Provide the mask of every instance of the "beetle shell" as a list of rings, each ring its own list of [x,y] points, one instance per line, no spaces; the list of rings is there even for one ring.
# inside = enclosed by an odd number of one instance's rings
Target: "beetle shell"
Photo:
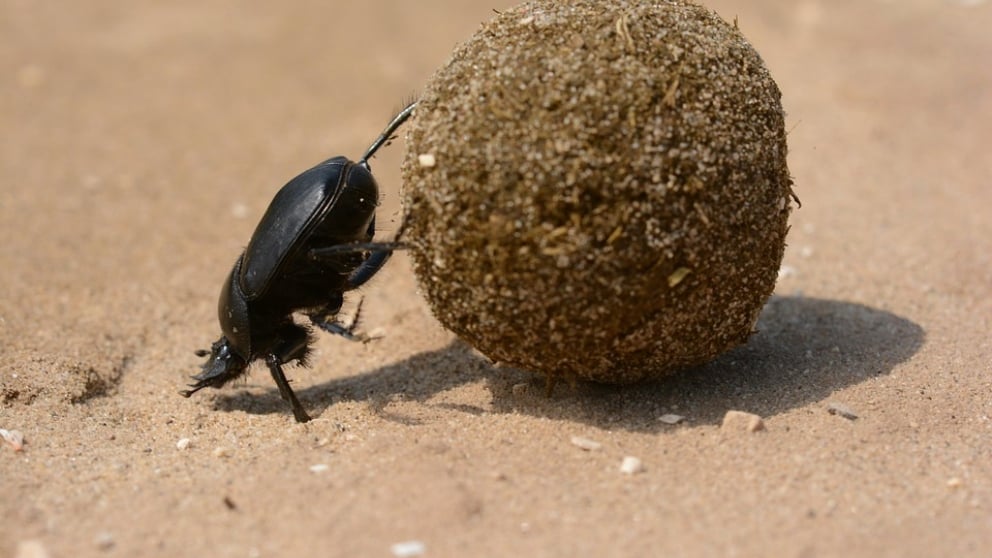
[[[244,254],[240,275],[244,294],[250,299],[258,298],[273,284],[272,279],[278,275],[284,263],[295,256],[296,248],[333,205],[341,191],[348,168],[354,165],[346,157],[335,157],[302,173],[290,181],[277,193],[258,225]]]

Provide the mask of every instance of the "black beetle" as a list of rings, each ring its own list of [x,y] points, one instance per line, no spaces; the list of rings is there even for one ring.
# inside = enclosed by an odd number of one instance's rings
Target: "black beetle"
[[[308,327],[295,323],[293,313],[302,311],[316,327],[354,340],[362,338],[352,334],[357,318],[348,328],[334,320],[343,303],[345,292],[358,288],[378,272],[399,245],[395,243],[372,243],[379,189],[367,161],[412,114],[417,103],[411,103],[394,117],[357,163],[341,156],[329,159],[295,177],[277,193],[257,227],[247,247],[237,260],[221,291],[218,310],[222,336],[209,351],[199,350],[196,355],[209,357],[189,389],[181,392],[186,398],[206,387],[219,388],[244,374],[252,361],[264,358],[283,399],[290,403],[297,422],[306,422],[310,420],[284,375],[282,365],[295,361],[305,364],[313,338]]]

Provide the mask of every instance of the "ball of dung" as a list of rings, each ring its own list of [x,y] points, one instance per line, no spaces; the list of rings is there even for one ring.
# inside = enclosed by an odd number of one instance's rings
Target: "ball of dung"
[[[773,290],[783,252],[792,195],[780,93],[759,55],[736,29],[705,8],[683,1],[634,2],[582,1],[532,1],[498,15],[458,49],[429,82],[407,131],[408,153],[403,166],[406,234],[419,284],[439,321],[494,361],[551,375],[623,383],[664,376],[679,368],[701,364],[748,339],[762,306]]]

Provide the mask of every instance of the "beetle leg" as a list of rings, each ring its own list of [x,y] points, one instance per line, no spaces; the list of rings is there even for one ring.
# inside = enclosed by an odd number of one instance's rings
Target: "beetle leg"
[[[371,252],[362,264],[349,275],[346,285],[346,290],[352,290],[364,284],[381,269],[391,256],[394,250],[406,248],[403,244],[396,242],[386,242],[382,243],[365,243],[345,244],[328,247],[311,249],[309,253],[312,259],[331,258],[350,253]]]
[[[353,326],[345,326],[337,322],[320,322],[315,324],[322,329],[332,334],[339,335],[351,341],[359,341],[365,343],[373,339],[363,334],[355,334],[353,331]]]
[[[392,255],[392,250],[379,250],[373,252],[358,268],[349,275],[347,282],[347,286],[349,290],[357,288],[364,284],[376,274],[384,265]]]
[[[266,356],[265,361],[275,382],[279,389],[281,397],[291,405],[295,417],[298,422],[308,422],[310,418],[292,390],[282,368],[282,364],[296,360],[305,365],[307,355],[312,338],[306,329],[291,322],[287,322],[281,326],[279,333],[280,343]]]
[[[308,253],[311,259],[318,259],[347,254],[382,251],[389,252],[400,249],[405,249],[407,246],[400,242],[360,242],[354,243],[339,244],[332,246],[311,249]]]
[[[319,328],[332,334],[341,336],[351,341],[358,341],[366,343],[375,338],[359,333],[355,333],[359,323],[364,298],[360,298],[349,325],[346,325],[334,319],[333,319],[340,307],[334,310],[325,307],[322,312],[315,312],[308,315],[312,323]]]
[[[391,120],[383,131],[371,144],[361,158],[358,163],[368,169],[368,159],[372,157],[378,149],[389,142],[398,128],[411,116],[418,103],[415,101],[410,103]]]
[[[290,403],[293,410],[294,416],[297,422],[304,423],[310,421],[311,417],[307,414],[302,405],[291,388],[286,378],[281,366],[281,358],[275,354],[269,354],[266,358],[266,363],[270,370],[271,374],[279,389],[281,395],[284,400]]]

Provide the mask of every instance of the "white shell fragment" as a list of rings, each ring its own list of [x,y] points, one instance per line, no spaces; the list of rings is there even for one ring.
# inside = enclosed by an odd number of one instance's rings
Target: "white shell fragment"
[[[424,543],[420,541],[412,540],[414,541],[406,541],[394,544],[391,547],[392,554],[398,558],[409,558],[423,555],[426,551],[426,547]]]
[[[633,475],[644,471],[644,466],[642,462],[639,458],[631,456],[627,456],[623,458],[620,467],[620,472],[627,475]]]
[[[586,451],[590,451],[599,450],[603,445],[591,439],[579,436],[573,436],[571,439],[571,443],[576,446]]]
[[[421,167],[428,168],[433,168],[436,164],[436,157],[432,154],[422,154],[418,156],[418,162]]]
[[[187,449],[190,445],[191,441],[189,438],[182,438],[177,441],[176,446],[177,450],[183,450]]]
[[[673,425],[678,424],[684,421],[685,417],[680,415],[674,414],[665,414],[660,416],[658,420],[666,424]]]
[[[309,470],[314,473],[321,473],[325,472],[329,470],[329,465],[325,464],[316,464],[309,467]]]

